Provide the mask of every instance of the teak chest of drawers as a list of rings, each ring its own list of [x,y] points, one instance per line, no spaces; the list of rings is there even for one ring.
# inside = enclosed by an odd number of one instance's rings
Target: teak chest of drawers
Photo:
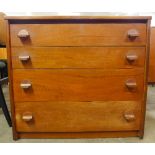
[[[143,137],[147,86],[147,75],[148,53],[149,45],[150,17],[109,17],[97,16],[91,17],[87,16],[49,16],[43,17],[33,16],[31,17],[6,17],[8,28],[7,36],[9,68],[10,88],[14,139],[23,138],[67,138],[119,137],[136,136]]]

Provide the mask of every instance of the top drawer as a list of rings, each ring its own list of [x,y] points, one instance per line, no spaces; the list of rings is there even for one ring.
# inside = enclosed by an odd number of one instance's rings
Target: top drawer
[[[60,24],[55,23],[53,24],[11,24],[10,28],[11,30],[11,45],[14,46],[124,46],[141,46],[146,44],[146,24],[141,23],[141,24],[137,23],[133,24],[129,23],[115,23],[117,24],[109,23],[92,23],[64,24],[60,23]]]

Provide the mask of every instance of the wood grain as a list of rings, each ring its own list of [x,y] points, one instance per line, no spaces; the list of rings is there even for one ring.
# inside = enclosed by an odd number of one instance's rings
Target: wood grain
[[[4,19],[5,14],[1,12],[0,13],[0,45],[1,45],[5,46],[6,44],[6,26],[7,26]]]
[[[149,65],[149,75],[148,82],[153,83],[155,83],[155,27],[153,27],[151,28],[150,43],[150,50]]]
[[[10,41],[10,25],[9,21],[6,21],[6,25],[7,29],[6,34],[6,38],[7,42],[6,43],[7,51],[7,55],[8,71],[9,87],[10,103],[11,109],[11,113],[12,127],[13,139],[16,140],[19,138],[18,135],[17,131],[16,130],[15,110],[14,99],[13,85],[13,81],[12,78],[13,80],[12,70],[13,72],[12,68],[12,64],[11,57],[12,57]]]
[[[138,136],[142,138],[144,133],[144,125],[146,105],[147,79],[149,44],[150,17],[123,17],[83,16],[74,17],[69,16],[31,17],[5,17],[8,19],[7,28],[8,29],[7,38],[9,69],[9,77],[13,126],[13,139],[24,138],[58,138],[115,137]],[[20,54],[30,54],[30,60],[23,64],[17,59]],[[23,39],[16,37],[21,29],[26,29],[29,35]],[[127,53],[130,60],[130,65],[125,58],[126,49],[132,51],[134,49],[138,57],[134,54]],[[128,33],[134,30],[133,37],[129,37]],[[23,85],[24,89],[21,88],[21,83],[27,83]],[[24,88],[29,84],[30,88]],[[31,120],[26,122],[23,120]]]
[[[140,106],[141,103],[133,101],[111,101],[109,102],[36,102],[16,103],[16,113],[17,131],[20,132],[75,132],[106,131],[122,131],[139,130],[140,124],[139,118]],[[31,112],[33,115],[33,119],[31,122],[27,122],[23,121],[22,116],[24,112]],[[124,118],[124,114],[132,111],[135,115],[135,120],[129,122]]]
[[[109,45],[114,46],[118,45],[123,46],[123,45],[134,46],[146,45],[146,24],[124,24],[126,23],[120,24],[110,24],[106,23],[90,24],[64,24],[66,23],[60,24],[45,24],[41,23],[43,24],[11,24],[10,30],[11,32],[11,45],[14,46],[106,46],[104,45],[109,46]],[[128,35],[128,31],[131,29],[135,29],[139,32],[140,36],[134,39],[129,38]],[[22,39],[21,39],[17,36],[20,30],[21,30],[23,29],[27,30],[30,36],[28,38]]]
[[[66,138],[96,138],[100,137],[101,138],[107,138],[111,137],[112,138],[117,138],[134,137],[138,137],[139,135],[139,131],[104,131],[102,132],[32,132],[34,133],[26,132],[19,132],[19,138],[24,138],[24,139],[26,138],[28,139],[37,138],[35,139],[39,138],[46,139],[53,138],[57,138],[55,139],[60,138],[58,139],[63,138],[61,139]]]
[[[141,117],[140,115],[141,121],[140,121],[141,123],[140,128],[141,126],[139,133],[139,137],[142,138],[143,138],[144,134],[145,122],[146,108],[147,98],[148,82],[148,74],[149,60],[150,44],[150,34],[151,28],[150,30],[151,20],[148,20],[147,23],[147,40],[146,44],[147,42],[146,49],[146,54],[147,52],[145,60],[145,64],[144,69],[145,67],[144,80],[144,86],[143,90],[144,94],[143,99],[141,110]]]
[[[63,69],[65,70],[57,69],[52,70],[48,69],[44,70],[39,69],[37,70],[13,70],[14,99],[16,102],[33,101],[91,101],[114,100],[138,100],[142,98],[143,94],[143,69],[131,70],[113,70],[91,69],[81,69],[77,70],[71,69]],[[137,88],[132,90],[126,87],[126,81],[130,79],[135,80],[137,84]],[[32,84],[32,87],[26,90],[21,88],[19,84],[24,83],[24,81]]]
[[[56,20],[54,19],[61,20],[65,20],[69,19],[71,20],[82,19],[86,20],[91,19],[93,20],[98,19],[102,19],[104,21],[109,20],[106,22],[111,21],[115,21],[116,23],[116,20],[120,22],[123,21],[130,22],[128,21],[141,22],[148,22],[146,21],[153,18],[150,16],[106,16],[102,15],[105,13],[101,13],[101,15],[99,16],[82,16],[84,15],[78,16],[57,16],[59,15],[54,16],[49,13],[46,16],[40,12],[36,17],[36,15],[26,16],[5,16],[5,19],[7,19],[11,21],[13,20],[16,21],[31,20],[29,21],[33,20],[31,21],[38,20]]]
[[[0,59],[7,60],[7,53],[6,48],[0,48]]]
[[[26,68],[24,69],[33,68],[97,68],[112,69],[127,68],[144,67],[145,49],[144,47],[37,47],[25,48],[13,47],[12,50],[12,60],[13,68]],[[127,55],[131,55],[133,54],[137,56],[137,60],[133,61],[130,61],[126,59]],[[30,56],[30,59],[27,61],[20,61],[19,56]]]

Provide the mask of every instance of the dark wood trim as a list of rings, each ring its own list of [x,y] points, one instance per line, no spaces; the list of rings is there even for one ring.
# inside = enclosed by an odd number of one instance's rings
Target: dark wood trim
[[[114,131],[112,132],[91,132],[71,133],[67,132],[69,133],[19,133],[19,138],[46,138],[46,139],[49,138],[100,138],[98,137],[103,138],[110,138],[108,137],[115,138],[132,137],[139,136],[138,131]]]
[[[153,60],[155,59],[155,55],[154,52],[155,54],[155,49],[154,45],[155,35],[154,36],[155,32],[155,27],[150,27],[150,49],[149,64],[149,69],[148,80],[148,84],[151,83],[155,83],[155,65]]]
[[[146,109],[147,93],[148,80],[148,76],[149,60],[150,44],[150,28],[151,20],[148,20],[147,23],[147,38],[146,51],[145,68],[144,83],[145,81],[144,88],[144,96],[142,104],[143,103],[141,106],[142,107],[141,120],[140,130],[139,134],[140,138],[143,138],[144,134],[145,121]]]
[[[39,24],[37,23],[42,24],[102,24],[100,23],[105,24],[109,23],[112,24],[124,24],[124,23],[129,24],[133,24],[137,23],[140,24],[144,24],[148,21],[146,20],[138,20],[130,19],[122,20],[112,19],[114,20],[106,19],[59,19],[45,20],[41,19],[31,20],[11,20],[13,19],[9,20],[10,22],[10,24]]]
[[[6,21],[7,34],[6,37],[7,43],[6,41],[7,45],[6,43],[7,50],[7,54],[8,66],[8,70],[9,86],[10,100],[11,108],[12,124],[13,138],[14,140],[18,139],[18,134],[16,130],[15,115],[14,99],[13,98],[14,94],[13,96],[13,86],[12,73],[12,69],[11,54],[11,50],[10,46],[11,48],[10,36],[9,38],[10,34],[10,26],[9,21]]]
[[[150,85],[154,86],[155,84],[155,82],[148,82],[148,85]]]

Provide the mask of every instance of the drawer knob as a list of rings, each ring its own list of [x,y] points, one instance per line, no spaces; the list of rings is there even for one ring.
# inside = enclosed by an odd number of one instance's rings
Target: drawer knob
[[[22,119],[23,120],[26,122],[28,122],[32,121],[33,117],[32,113],[30,112],[25,112],[24,114],[23,112]]]
[[[135,115],[132,113],[125,113],[124,116],[125,119],[130,122],[130,121],[134,121],[135,119]]]
[[[19,31],[17,35],[19,38],[25,38],[29,37],[29,34],[27,30],[23,29]]]
[[[29,60],[30,58],[30,56],[26,55],[28,56],[19,56],[19,60],[23,61],[24,62]]]
[[[139,33],[136,29],[130,29],[128,32],[128,37],[130,38],[134,38],[132,39],[139,37],[140,34]]]
[[[126,57],[127,60],[131,62],[136,61],[138,58],[139,57],[135,54],[127,54]]]
[[[28,89],[33,85],[31,83],[22,83],[21,82],[20,87],[24,89]]]
[[[127,80],[125,84],[129,89],[133,89],[137,87],[137,84],[135,80]]]

